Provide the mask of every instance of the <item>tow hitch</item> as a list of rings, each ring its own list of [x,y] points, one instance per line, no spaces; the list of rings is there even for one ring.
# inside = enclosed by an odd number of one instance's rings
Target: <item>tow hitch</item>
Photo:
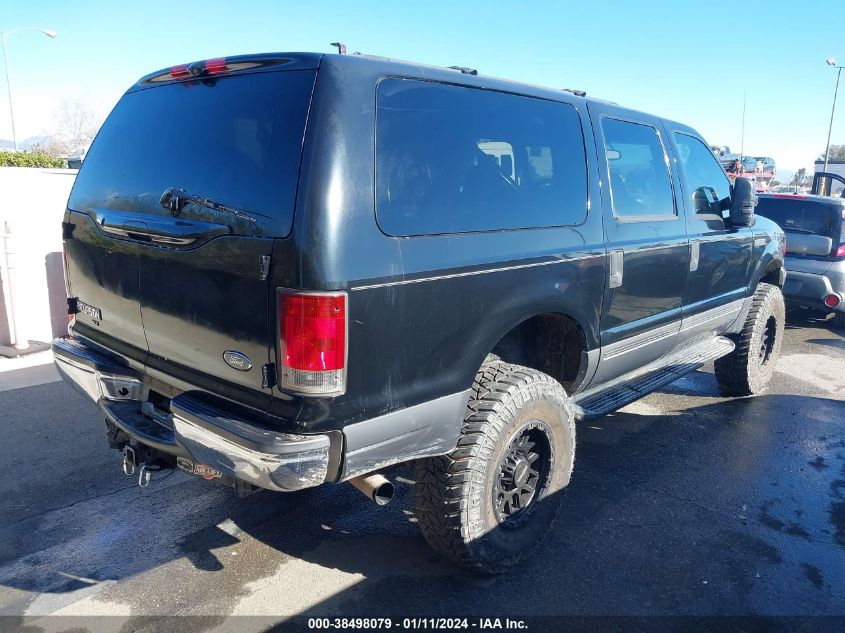
[[[123,468],[124,474],[130,476],[135,474],[137,465],[137,462],[135,450],[130,445],[126,445],[123,450]]]
[[[145,463],[140,469],[138,485],[141,487],[146,487],[149,483],[152,477],[152,472]]]
[[[205,480],[233,488],[239,497],[244,497],[259,491],[261,488],[247,481],[239,480],[210,465],[196,462],[188,456],[177,456],[146,445],[135,440],[109,420],[106,420],[106,431],[108,443],[111,448],[122,451],[122,469],[126,476],[137,476],[139,486],[143,488],[149,485],[155,472],[177,469]],[[155,419],[156,412],[150,411],[151,407],[145,407],[148,403],[143,403],[142,408],[149,418]]]
[[[123,471],[127,476],[132,476],[138,473],[138,485],[141,487],[147,487],[152,479],[153,473],[167,469],[172,469],[174,466],[167,461],[163,461],[161,457],[156,457],[157,452],[144,447],[147,459],[143,461],[139,460],[138,451],[139,447],[137,448],[127,443],[123,448],[123,459],[122,463]]]

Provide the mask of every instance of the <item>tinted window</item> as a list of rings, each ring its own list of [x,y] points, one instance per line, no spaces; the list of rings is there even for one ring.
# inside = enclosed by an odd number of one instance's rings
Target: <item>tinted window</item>
[[[632,218],[654,216],[671,216],[675,214],[670,178],[663,147],[656,129],[647,125],[607,118],[602,118],[602,126],[605,142],[613,210],[616,216]]]
[[[701,215],[716,217],[720,219],[724,216],[723,211],[729,208],[730,190],[730,184],[720,165],[708,147],[695,137],[680,133],[676,133],[675,138],[687,191],[691,198],[695,213]]]
[[[376,157],[377,212],[379,224],[386,233],[400,236],[539,227],[579,224],[585,218],[587,193],[584,145],[577,111],[566,104],[463,87],[391,78],[382,81],[378,87]]]
[[[272,218],[272,227],[284,236],[290,230],[306,115],[314,78],[314,71],[288,71],[232,76],[208,82],[171,83],[130,93],[121,99],[102,128],[84,162],[75,184],[69,206],[82,212],[95,207],[163,213],[158,200],[167,188],[176,187],[223,204]]]
[[[842,206],[828,204],[800,197],[790,198],[765,197],[759,196],[755,213],[772,220],[787,232],[793,232],[819,235],[831,238],[836,245],[840,242],[842,219]]]

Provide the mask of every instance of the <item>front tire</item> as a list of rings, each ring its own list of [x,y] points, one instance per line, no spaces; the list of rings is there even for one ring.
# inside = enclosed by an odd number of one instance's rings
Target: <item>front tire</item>
[[[715,361],[715,375],[721,391],[726,396],[744,396],[760,394],[766,390],[773,374],[780,352],[784,332],[785,312],[784,299],[779,287],[765,283],[759,283],[743,328],[740,333],[732,337],[736,345],[733,352]]]
[[[511,567],[537,547],[551,527],[561,503],[561,491],[569,482],[574,462],[575,438],[574,415],[565,392],[557,381],[539,371],[489,358],[475,378],[457,448],[450,455],[419,460],[416,464],[416,516],[423,535],[435,550],[462,565],[487,574],[501,573]]]

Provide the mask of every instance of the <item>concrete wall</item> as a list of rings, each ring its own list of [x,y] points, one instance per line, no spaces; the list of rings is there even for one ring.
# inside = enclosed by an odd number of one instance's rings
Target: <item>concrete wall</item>
[[[47,342],[57,335],[66,332],[67,320],[62,261],[61,223],[68,198],[77,170],[61,170],[0,167],[0,274],[0,345],[12,344],[11,322],[13,317],[22,338]],[[14,306],[11,300],[10,283],[14,288]]]

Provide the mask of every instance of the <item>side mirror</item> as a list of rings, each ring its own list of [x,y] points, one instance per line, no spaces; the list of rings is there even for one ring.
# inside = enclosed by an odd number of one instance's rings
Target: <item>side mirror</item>
[[[737,177],[733,186],[730,209],[729,222],[734,226],[752,226],[754,223],[754,208],[757,203],[757,199],[752,182],[748,178]]]

